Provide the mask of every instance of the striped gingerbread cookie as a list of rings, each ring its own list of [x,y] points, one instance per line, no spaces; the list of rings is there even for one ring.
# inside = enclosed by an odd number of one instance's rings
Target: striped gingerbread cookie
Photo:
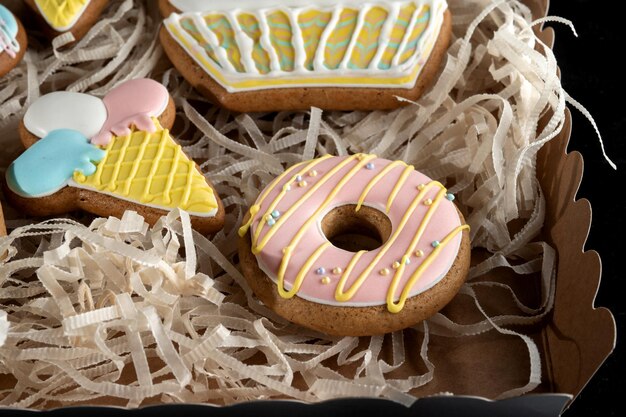
[[[161,42],[172,63],[191,84],[216,103],[234,111],[265,111],[318,108],[338,110],[365,110],[397,108],[403,104],[397,97],[415,100],[430,86],[437,75],[451,38],[451,16],[445,0],[290,0],[277,2],[268,0],[218,1],[206,2],[199,0],[160,0],[160,9],[166,19],[160,33]]]

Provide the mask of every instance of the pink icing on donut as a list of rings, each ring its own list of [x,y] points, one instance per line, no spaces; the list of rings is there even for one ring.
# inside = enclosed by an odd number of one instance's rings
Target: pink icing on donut
[[[105,146],[109,143],[113,135],[122,136],[130,134],[130,128],[133,124],[138,130],[153,132],[157,130],[151,117],[158,117],[166,109],[169,99],[169,93],[163,85],[151,79],[136,79],[122,83],[107,94],[103,100],[107,110],[107,118],[104,125],[98,134],[91,139],[92,144]]]
[[[440,249],[409,291],[412,297],[432,287],[444,277],[452,265],[460,247],[461,233],[450,233],[463,227],[455,206],[448,198],[452,198],[438,182],[425,188],[421,184],[430,184],[431,179],[403,163],[396,163],[366,194],[363,204],[387,214],[392,226],[392,236],[397,233],[395,244],[388,241],[379,248],[363,253],[349,275],[344,288],[348,289],[358,276],[369,267],[380,251],[386,248],[386,253],[376,264],[358,291],[348,301],[336,301],[335,290],[341,274],[332,274],[334,267],[345,271],[355,254],[331,245],[326,248],[307,270],[297,294],[301,298],[325,304],[348,306],[368,306],[385,304],[390,284],[395,272],[394,263],[402,260],[434,200],[438,201],[420,239],[402,273],[394,300],[398,300],[401,292],[413,274],[447,235],[452,236],[447,244]],[[292,289],[295,278],[318,248],[328,241],[321,230],[321,222],[325,214],[335,207],[357,203],[368,184],[392,162],[372,156],[371,160],[360,160],[368,155],[348,157],[333,157],[319,161],[309,172],[302,175],[305,186],[299,186],[294,176],[308,166],[309,161],[290,168],[287,174],[274,181],[255,203],[260,209],[253,216],[249,227],[255,248],[254,236],[260,226],[257,243],[263,242],[265,236],[275,228],[271,237],[256,255],[259,265],[274,282],[278,281],[279,269],[285,255],[283,250],[292,243],[295,236],[333,191],[338,192],[327,205],[306,228],[298,244],[294,247],[284,274],[284,289]],[[279,215],[272,226],[268,226],[268,210],[278,197],[279,203],[271,210],[277,210]],[[414,201],[420,200],[403,228],[399,229],[402,220]],[[290,211],[319,181],[325,181],[319,188],[311,193],[297,209]],[[328,173],[347,159],[351,160],[329,178]],[[398,191],[387,213],[386,205],[395,187]],[[285,186],[291,190],[280,195]],[[426,190],[419,200],[420,189]],[[324,268],[325,274],[320,274],[318,268]],[[387,275],[380,272],[385,268],[389,271]],[[281,216],[288,216],[281,224]],[[349,178],[342,186],[343,178]],[[350,173],[357,173],[349,179]]]

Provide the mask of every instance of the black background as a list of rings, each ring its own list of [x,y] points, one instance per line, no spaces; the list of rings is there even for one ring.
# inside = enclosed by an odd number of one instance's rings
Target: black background
[[[589,239],[586,246],[587,250],[597,250],[601,256],[603,268],[602,279],[595,306],[604,306],[611,309],[617,321],[618,339],[616,349],[563,417],[588,416],[614,416],[626,408],[623,404],[625,391],[623,373],[626,369],[626,356],[620,339],[624,329],[626,310],[622,301],[626,294],[620,285],[624,269],[617,261],[623,254],[624,214],[626,210],[626,202],[623,191],[626,149],[624,128],[626,120],[624,109],[626,71],[620,62],[626,52],[623,15],[617,6],[623,3],[604,0],[553,0],[548,14],[573,20],[578,34],[577,39],[567,27],[556,23],[549,23],[556,31],[555,54],[562,73],[562,79],[565,90],[591,112],[598,125],[605,143],[607,153],[618,166],[615,172],[603,158],[599,143],[591,126],[581,114],[573,109],[573,129],[569,150],[577,150],[583,154],[585,165],[583,181],[577,197],[590,199],[593,211],[593,217]]]

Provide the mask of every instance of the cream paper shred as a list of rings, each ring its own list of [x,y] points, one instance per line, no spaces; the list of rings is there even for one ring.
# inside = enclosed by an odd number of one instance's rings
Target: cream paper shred
[[[54,219],[38,223],[6,208],[10,236],[0,239],[0,374],[11,374],[16,383],[0,392],[0,405],[41,409],[54,406],[105,401],[130,407],[173,402],[230,404],[253,399],[285,398],[311,402],[347,396],[383,397],[408,405],[417,399],[410,392],[433,381],[438,366],[427,356],[433,337],[465,337],[490,332],[518,338],[527,348],[529,366],[526,384],[502,390],[498,399],[531,392],[541,381],[541,357],[533,340],[518,330],[541,320],[554,306],[555,249],[536,239],[544,223],[545,201],[536,178],[536,155],[542,145],[556,136],[564,125],[567,96],[557,75],[557,65],[553,52],[536,38],[532,27],[550,19],[533,22],[529,10],[518,1],[451,0],[455,35],[436,85],[417,102],[391,112],[283,112],[276,114],[233,114],[208,104],[165,62],[156,34],[161,21],[156,10],[141,2],[117,0],[83,40],[71,46],[71,35],[63,35],[53,41],[53,48],[30,47],[23,62],[0,82],[1,174],[20,150],[16,129],[28,105],[44,93],[62,89],[101,95],[123,80],[151,76],[164,83],[175,99],[179,114],[175,130],[188,154],[200,161],[203,172],[215,183],[227,209],[226,228],[209,239],[192,230],[187,213],[175,211],[150,228],[138,214],[129,211],[121,218]],[[246,210],[266,184],[292,164],[323,154],[342,154],[368,152],[390,159],[401,159],[447,185],[468,217],[473,249],[488,254],[473,269],[458,298],[470,297],[483,319],[459,323],[441,313],[407,331],[367,338],[333,338],[286,323],[258,302],[245,283],[237,264],[237,229]],[[508,269],[520,281],[541,275],[541,304],[526,306],[511,285],[484,278],[496,268]],[[482,292],[486,287],[504,291],[517,313],[487,313]],[[409,362],[422,364],[423,374],[399,378],[393,373]],[[418,337],[420,350],[406,349],[406,336]],[[514,233],[507,227],[512,221],[524,225]],[[540,129],[539,119],[548,115],[548,122]]]

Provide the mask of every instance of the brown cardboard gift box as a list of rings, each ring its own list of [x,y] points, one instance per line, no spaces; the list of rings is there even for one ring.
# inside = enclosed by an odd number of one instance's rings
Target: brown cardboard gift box
[[[408,410],[386,400],[371,401],[364,399],[340,400],[313,406],[275,401],[241,404],[232,407],[232,414],[259,413],[278,415],[289,412],[338,412],[347,409],[354,413],[360,410],[414,414],[421,412],[449,415],[456,413],[466,415],[557,415],[567,403],[577,396],[612,350],[615,343],[615,326],[612,314],[605,308],[594,308],[594,299],[600,279],[600,258],[596,252],[583,252],[591,219],[591,206],[586,200],[576,200],[576,195],[582,176],[582,157],[577,153],[566,153],[571,127],[571,117],[567,113],[567,123],[562,132],[541,150],[538,160],[538,176],[547,201],[547,214],[542,238],[557,249],[558,261],[554,309],[543,321],[523,331],[538,344],[542,359],[542,383],[532,394],[494,402],[488,401],[507,389],[523,385],[528,377],[528,358],[518,340],[509,339],[493,332],[470,338],[434,338],[429,355],[438,366],[436,375],[432,382],[416,390],[414,394],[421,398]],[[535,17],[546,16],[548,0],[526,0]],[[539,34],[546,44],[553,45],[554,33],[549,27]],[[463,303],[456,303],[446,312],[452,316],[464,315]],[[407,375],[423,371],[409,366],[402,370]],[[533,288],[527,288],[529,300],[536,296]],[[3,219],[0,211],[0,236],[4,231]],[[455,392],[456,396],[436,395],[443,392]],[[489,358],[488,364],[476,358]],[[107,410],[108,415],[121,411]],[[204,409],[200,412],[205,413],[215,409]],[[492,307],[497,308],[497,299]]]

